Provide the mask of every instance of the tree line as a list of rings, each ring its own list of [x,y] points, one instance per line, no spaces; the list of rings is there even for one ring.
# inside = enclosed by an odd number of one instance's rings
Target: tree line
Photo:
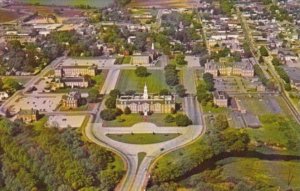
[[[17,122],[14,123],[2,118],[0,120],[0,165],[0,190],[8,190],[12,191],[27,190],[35,191],[36,190],[47,190],[70,191],[80,190],[81,191],[113,190],[123,175],[123,169],[115,166],[117,157],[113,153],[102,148],[96,145],[82,140],[80,133],[73,129],[57,130],[59,129],[49,128],[27,125]]]
[[[238,151],[243,151],[247,150],[250,139],[246,131],[229,127],[226,115],[220,114],[210,121],[212,124],[209,128],[204,137],[192,144],[179,150],[169,154],[159,160],[152,172],[151,177],[151,181],[153,185],[149,190],[159,190],[160,185],[167,182],[176,181],[176,179],[187,174],[199,165],[204,161],[222,153]]]

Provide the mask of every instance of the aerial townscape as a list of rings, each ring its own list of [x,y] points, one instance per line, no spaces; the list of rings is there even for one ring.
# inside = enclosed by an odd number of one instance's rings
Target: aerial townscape
[[[11,191],[300,191],[300,0],[56,0],[0,0],[0,191]]]

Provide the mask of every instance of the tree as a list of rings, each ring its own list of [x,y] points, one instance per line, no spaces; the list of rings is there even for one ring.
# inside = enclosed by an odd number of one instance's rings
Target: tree
[[[116,3],[121,6],[124,6],[130,3],[132,1],[130,0],[116,0]]]
[[[208,91],[213,91],[214,89],[214,82],[213,75],[209,73],[204,73],[203,75],[203,79],[205,83],[205,86]]]
[[[268,50],[267,50],[265,46],[261,46],[259,50],[261,55],[261,56],[265,57],[269,56]]]
[[[116,108],[116,99],[113,97],[109,97],[105,102],[105,106],[110,109],[112,109]]]
[[[89,97],[88,98],[89,102],[93,102],[92,103],[97,101],[98,95],[99,95],[99,91],[97,89],[93,88],[92,88],[88,91]]]
[[[7,91],[11,93],[15,93],[14,92],[21,89],[22,87],[15,79],[11,78],[4,78],[3,81],[3,86],[2,88]]]
[[[184,97],[186,95],[186,91],[185,87],[181,84],[180,84],[176,86],[176,92],[180,97]]]
[[[204,105],[206,105],[206,103],[212,100],[212,94],[207,92],[206,85],[206,83],[202,81],[200,81],[197,87],[197,98],[198,102]]]
[[[163,96],[166,95],[170,95],[170,91],[167,89],[162,89],[161,91],[160,89],[159,95]]]
[[[136,36],[136,38],[134,42],[135,47],[140,51],[143,52],[145,51],[145,47],[147,43],[147,33],[142,32],[138,32]]]
[[[188,117],[187,115],[183,114],[177,114],[175,118],[176,125],[182,127],[184,127],[192,124],[192,122]]]
[[[179,79],[176,68],[176,65],[170,64],[169,64],[164,68],[165,70],[165,75],[166,83],[170,86],[174,86],[178,84],[179,83]]]
[[[149,74],[146,67],[142,66],[138,66],[135,71],[135,74],[139,77],[147,77]]]
[[[108,121],[112,121],[112,120],[116,119],[116,113],[114,109],[105,109],[100,112],[100,117],[104,120]]]
[[[276,66],[282,65],[281,61],[278,59],[279,58],[275,56],[274,58],[273,56],[272,63],[275,67]]]
[[[218,129],[222,131],[223,130],[224,130],[229,127],[229,126],[226,115],[224,114],[219,114],[215,119],[215,121],[214,126]]]
[[[186,65],[187,63],[187,61],[185,61],[185,56],[182,54],[178,54],[180,55],[176,55],[175,60],[176,64],[181,65]]]
[[[131,114],[131,109],[129,107],[125,107],[124,112],[125,115],[127,115]]]
[[[109,96],[116,99],[119,95],[120,96],[121,93],[120,92],[118,89],[114,89],[110,91]]]

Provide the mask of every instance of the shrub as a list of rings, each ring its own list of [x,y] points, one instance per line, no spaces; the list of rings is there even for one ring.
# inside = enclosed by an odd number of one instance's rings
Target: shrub
[[[125,115],[127,115],[131,114],[131,109],[129,107],[125,107],[124,112]]]
[[[182,114],[178,114],[175,118],[176,125],[182,127],[184,127],[192,124],[192,122],[188,117],[187,115]]]
[[[171,115],[170,114],[166,116],[164,120],[166,123],[171,123],[175,121],[175,118]]]

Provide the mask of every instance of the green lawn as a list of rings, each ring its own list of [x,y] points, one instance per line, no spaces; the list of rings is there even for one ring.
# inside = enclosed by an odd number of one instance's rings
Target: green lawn
[[[168,88],[167,84],[166,84],[164,75],[162,71],[154,70],[149,70],[150,75],[146,77],[137,77],[135,73],[135,70],[122,70],[116,87],[118,89],[122,92],[124,92],[128,90],[134,90],[138,92],[143,92],[144,85],[146,84],[148,88],[148,92],[151,93],[159,93],[160,90]]]
[[[76,108],[68,109],[70,108],[65,108],[61,106],[59,109],[59,111],[84,111],[88,110],[89,106],[88,104],[84,105],[83,105]]]
[[[138,155],[138,169],[140,165],[144,158],[145,158],[146,154],[145,152],[139,152]]]
[[[281,96],[267,96],[261,97],[250,95],[252,96],[246,95],[242,95],[244,96],[236,96],[237,98],[241,100],[244,106],[247,110],[248,111],[256,115],[268,114],[272,114],[273,112],[270,108],[270,104],[269,106],[267,100],[272,100],[276,101],[281,110],[280,113],[286,115],[290,115],[290,111],[289,111],[288,107]]]
[[[125,56],[122,62],[122,64],[131,64],[132,57],[130,56]]]
[[[224,113],[228,111],[228,108],[222,107],[214,107],[212,102],[208,102],[205,106],[202,106],[203,112],[206,113],[214,113],[212,114]]]
[[[103,125],[107,127],[130,127],[137,123],[144,122],[148,122],[156,124],[158,126],[176,126],[175,122],[171,123],[168,123],[164,122],[164,120],[167,115],[168,114],[160,114],[156,113],[146,117],[139,114],[134,114],[126,115],[124,114],[120,116],[115,120],[111,121],[105,121]]]
[[[173,139],[179,136],[181,134],[107,134],[107,137],[120,142],[132,144],[151,144],[163,142]]]

